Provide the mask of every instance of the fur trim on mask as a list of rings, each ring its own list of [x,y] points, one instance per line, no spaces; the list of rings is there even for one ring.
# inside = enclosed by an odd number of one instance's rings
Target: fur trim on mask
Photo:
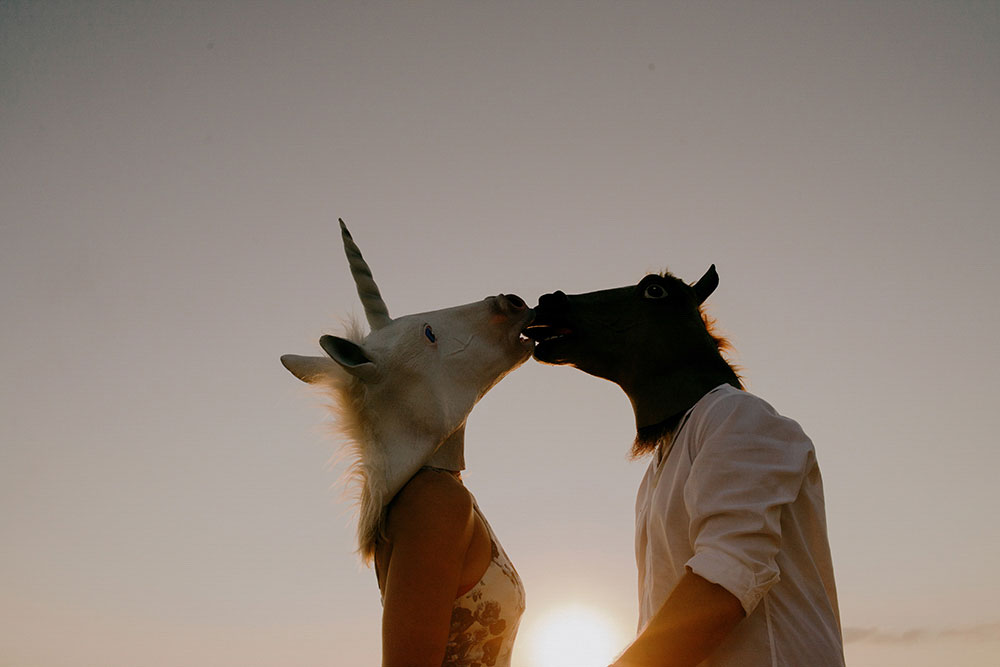
[[[345,494],[355,505],[357,512],[357,551],[366,564],[372,561],[378,539],[383,536],[387,502],[385,480],[386,459],[384,451],[378,446],[368,402],[368,392],[364,382],[345,372],[340,372],[323,384],[331,400],[329,407],[334,417],[332,427],[337,438],[342,444],[334,459],[335,463],[346,462],[347,466],[341,481]],[[344,337],[358,344],[364,343],[365,335],[362,326],[355,318],[348,323]]]

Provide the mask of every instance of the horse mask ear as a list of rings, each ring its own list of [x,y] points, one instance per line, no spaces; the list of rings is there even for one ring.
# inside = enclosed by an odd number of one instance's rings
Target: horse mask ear
[[[368,356],[361,346],[347,339],[329,335],[325,335],[320,338],[320,344],[324,351],[342,368],[349,373],[364,380],[370,380],[374,378],[376,373],[376,365]]]
[[[719,284],[719,276],[713,263],[708,270],[693,286],[697,299],[699,306],[712,294]]]

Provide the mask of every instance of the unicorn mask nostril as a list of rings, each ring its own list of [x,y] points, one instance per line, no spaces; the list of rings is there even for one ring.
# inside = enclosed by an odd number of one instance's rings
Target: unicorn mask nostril
[[[496,312],[509,316],[524,313],[528,308],[525,302],[519,296],[512,294],[505,294],[501,293],[493,297],[487,297],[487,300],[491,301]]]
[[[527,308],[526,303],[519,296],[512,294],[504,295],[508,301],[515,311],[522,311]]]

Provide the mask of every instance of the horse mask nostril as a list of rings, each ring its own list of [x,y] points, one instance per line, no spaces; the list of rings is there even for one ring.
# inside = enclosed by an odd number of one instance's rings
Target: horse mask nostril
[[[555,291],[555,292],[543,295],[539,299],[539,306],[550,307],[561,305],[567,302],[567,296],[561,291]]]

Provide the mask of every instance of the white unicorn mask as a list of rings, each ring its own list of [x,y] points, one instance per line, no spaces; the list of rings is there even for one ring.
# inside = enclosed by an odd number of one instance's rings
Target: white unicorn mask
[[[371,331],[365,338],[356,325],[346,338],[324,335],[319,342],[328,357],[281,356],[282,364],[299,379],[330,389],[338,416],[338,426],[348,442],[353,461],[351,472],[360,487],[359,552],[369,560],[382,527],[386,504],[424,464],[458,471],[464,468],[464,429],[467,417],[478,400],[505,375],[523,363],[531,354],[533,344],[520,334],[534,314],[518,296],[502,294],[461,306],[391,319],[370,270],[342,220],[340,224],[346,252]]]

